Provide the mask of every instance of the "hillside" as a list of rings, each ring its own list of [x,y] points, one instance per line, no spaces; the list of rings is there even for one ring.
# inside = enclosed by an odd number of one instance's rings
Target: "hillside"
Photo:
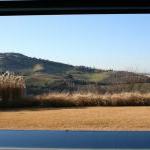
[[[16,53],[0,53],[0,71],[4,71],[5,72],[7,70],[15,72],[20,72],[28,74],[36,72],[41,72],[51,74],[64,73],[69,70],[73,69],[73,66],[61,63],[59,63],[51,61],[41,59],[33,58],[20,54]]]
[[[26,81],[27,89],[27,94],[37,94],[54,91],[57,92],[84,91],[91,91],[91,90],[99,92],[110,92],[115,90],[115,92],[122,90],[126,90],[128,91],[132,89],[139,90],[150,90],[150,77],[143,75],[130,72],[122,71],[104,70],[98,69],[82,66],[75,66],[57,62],[41,59],[33,58],[17,53],[0,53],[0,71],[1,73],[6,71],[15,72],[15,74],[20,74],[24,76]],[[121,88],[116,87],[119,85]],[[133,86],[134,83],[134,88]]]

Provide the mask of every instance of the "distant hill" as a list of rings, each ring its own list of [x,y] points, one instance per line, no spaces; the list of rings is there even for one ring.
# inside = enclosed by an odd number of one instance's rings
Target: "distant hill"
[[[26,81],[27,87],[27,93],[32,94],[39,94],[45,92],[56,91],[60,92],[65,91],[78,91],[85,90],[85,89],[90,91],[93,90],[97,90],[101,92],[103,91],[105,92],[109,91],[112,86],[112,85],[121,84],[137,84],[142,83],[142,85],[150,83],[150,77],[149,77],[145,75],[124,71],[103,70],[101,69],[92,68],[84,66],[75,66],[67,64],[52,61],[48,60],[33,58],[17,53],[0,53],[0,71],[1,73],[6,71],[15,72],[16,74],[20,74],[24,76]],[[147,86],[143,88],[145,88],[150,89]]]
[[[64,63],[59,63],[51,61],[41,59],[33,58],[17,53],[0,53],[0,71],[5,71],[7,70],[15,72],[29,73],[40,72],[52,74],[63,73],[74,68],[72,65],[62,64]]]

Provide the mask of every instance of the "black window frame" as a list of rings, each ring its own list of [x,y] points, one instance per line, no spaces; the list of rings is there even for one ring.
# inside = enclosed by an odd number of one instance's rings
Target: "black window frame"
[[[34,1],[28,0],[17,0],[11,1],[7,0],[5,1],[0,1],[0,16],[22,15],[50,15],[79,14],[137,14],[150,13],[150,1],[148,0],[141,0],[137,1],[133,0],[118,0],[120,1],[114,0],[44,0],[40,1],[32,0]]]

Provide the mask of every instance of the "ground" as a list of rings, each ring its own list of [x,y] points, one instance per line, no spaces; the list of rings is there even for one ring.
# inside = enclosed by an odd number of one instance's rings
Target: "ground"
[[[6,110],[0,111],[0,129],[37,129],[60,130],[150,130],[150,107],[87,107],[83,108],[69,108],[47,109],[37,109],[15,110]]]

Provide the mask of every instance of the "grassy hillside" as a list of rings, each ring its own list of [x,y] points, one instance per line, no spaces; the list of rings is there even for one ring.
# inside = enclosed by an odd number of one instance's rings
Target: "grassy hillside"
[[[0,73],[7,71],[15,72],[15,74],[19,74],[24,76],[26,82],[27,88],[27,94],[39,94],[53,91],[57,92],[86,91],[93,91],[102,93],[109,92],[124,92],[139,91],[143,91],[150,92],[150,77],[146,76],[146,75],[123,71],[104,70],[81,66],[75,66],[46,60],[34,58],[29,57],[21,54],[15,53],[0,53]]]
[[[31,74],[35,72],[40,72],[52,74],[60,74],[65,73],[65,72],[74,68],[73,66],[61,63],[59,63],[51,61],[40,59],[28,57],[24,55],[16,53],[0,53],[0,71],[4,71],[4,72],[8,70],[11,71],[16,72],[20,72],[24,74]]]

